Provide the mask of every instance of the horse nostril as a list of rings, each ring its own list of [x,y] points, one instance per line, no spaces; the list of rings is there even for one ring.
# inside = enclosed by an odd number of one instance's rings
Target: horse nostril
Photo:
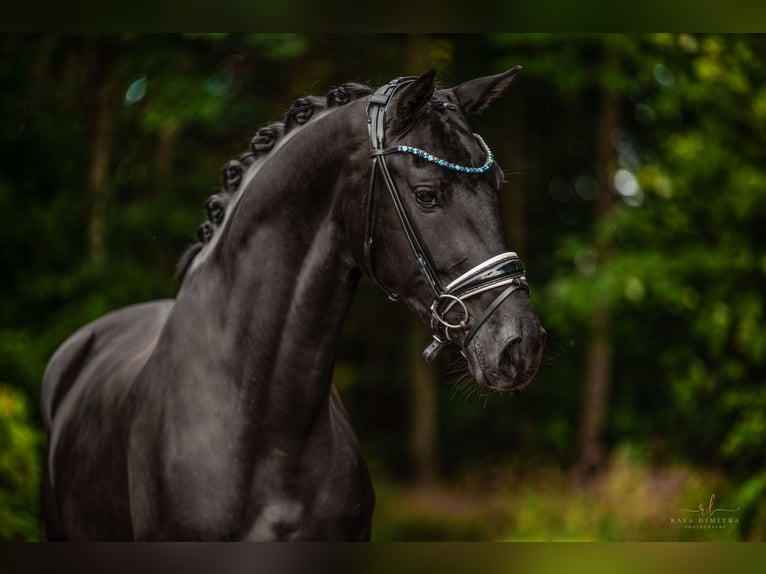
[[[512,378],[515,376],[520,357],[521,337],[519,336],[515,336],[508,341],[501,354],[499,368],[500,372]]]

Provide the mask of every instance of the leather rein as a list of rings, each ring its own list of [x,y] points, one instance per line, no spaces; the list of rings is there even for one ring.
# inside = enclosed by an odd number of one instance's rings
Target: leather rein
[[[371,147],[372,169],[369,187],[364,248],[364,254],[370,276],[388,295],[390,300],[399,301],[400,296],[382,285],[374,273],[371,251],[374,233],[373,200],[376,179],[379,172],[387,188],[403,230],[423,276],[434,295],[434,300],[430,308],[433,340],[423,352],[423,358],[429,362],[434,360],[444,345],[450,342],[460,346],[464,356],[467,345],[482,325],[500,305],[506,299],[515,291],[522,289],[529,293],[530,289],[526,281],[524,264],[515,252],[505,252],[483,261],[444,286],[416,232],[386,163],[385,155],[398,152],[409,153],[446,168],[463,173],[484,173],[493,163],[494,159],[488,147],[478,135],[474,134],[487,154],[487,160],[482,167],[469,167],[451,163],[438,158],[420,149],[402,145],[390,147],[384,147],[386,107],[398,89],[414,81],[416,77],[402,77],[393,80],[370,95],[367,110],[368,129]],[[483,312],[478,318],[471,317],[465,303],[466,299],[502,287],[506,287]],[[461,344],[453,340],[454,333],[467,332]],[[458,311],[459,320],[448,320],[447,316],[453,309]]]

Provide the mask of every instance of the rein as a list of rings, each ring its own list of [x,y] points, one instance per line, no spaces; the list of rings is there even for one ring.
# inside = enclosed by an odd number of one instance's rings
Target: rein
[[[524,265],[515,252],[505,252],[481,262],[448,284],[443,286],[433,265],[412,224],[386,163],[385,156],[392,153],[408,153],[450,170],[471,174],[485,173],[494,163],[493,154],[481,137],[474,133],[488,157],[481,167],[462,166],[436,157],[421,149],[403,145],[384,147],[386,106],[398,89],[416,79],[415,77],[402,77],[393,80],[370,95],[367,110],[368,129],[371,147],[372,169],[369,188],[366,221],[366,238],[364,244],[364,253],[370,277],[388,294],[390,300],[399,301],[400,297],[395,293],[385,288],[375,276],[371,253],[374,232],[373,197],[378,171],[382,176],[407,239],[421,272],[434,295],[434,300],[430,308],[433,340],[423,352],[423,358],[429,362],[434,360],[443,346],[449,342],[457,344],[453,339],[453,332],[468,332],[462,342],[461,354],[482,325],[508,296],[519,289],[530,290],[526,282]],[[466,299],[500,287],[506,287],[477,319],[471,317],[465,303]],[[457,308],[462,316],[458,322],[450,322],[447,318],[448,313]]]

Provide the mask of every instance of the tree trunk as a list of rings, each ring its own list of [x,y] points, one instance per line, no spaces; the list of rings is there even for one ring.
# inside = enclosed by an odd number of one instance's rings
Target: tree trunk
[[[431,341],[430,331],[417,319],[412,328],[411,357],[412,401],[412,420],[411,451],[414,481],[419,484],[430,484],[436,479],[438,469],[437,438],[438,371],[434,363],[429,363],[423,360],[421,354],[423,350]]]
[[[116,79],[110,72],[112,57],[101,45],[100,39],[95,39],[89,59],[96,78],[95,84],[99,86],[92,117],[90,166],[88,176],[88,189],[90,209],[88,224],[88,251],[91,260],[96,261],[102,258],[105,250],[106,214],[111,186],[109,176],[112,157],[113,132],[115,111]]]
[[[436,479],[438,465],[437,458],[437,424],[438,374],[436,363],[425,362],[420,354],[430,341],[429,331],[418,318],[412,318],[413,324],[411,330],[411,378],[412,382],[411,441],[410,448],[414,482],[421,484],[428,484]],[[411,74],[423,74],[427,69],[428,35],[412,34],[407,39],[405,70]]]
[[[500,165],[504,172],[506,181],[501,196],[502,215],[504,228],[509,249],[516,252],[523,260],[526,255],[525,178],[526,162],[523,135],[523,111],[521,94],[512,88],[505,97],[507,101],[503,106],[504,112],[503,121],[508,130],[509,136],[503,140],[500,149],[502,156],[502,161]]]
[[[605,461],[605,452],[601,439],[601,434],[611,377],[611,345],[609,339],[609,313],[607,307],[601,307],[595,310],[591,324],[591,343],[586,360],[585,371],[585,389],[580,434],[579,457],[575,468],[576,478],[580,483],[588,483],[597,476],[602,469]]]
[[[587,483],[594,479],[603,468],[606,457],[601,435],[612,375],[611,361],[612,349],[609,330],[610,314],[608,306],[604,303],[593,311],[590,328],[590,344],[585,367],[585,387],[579,441],[579,457],[575,467],[575,479],[581,483]],[[599,192],[595,204],[595,218],[597,227],[604,226],[613,215],[615,202],[610,183],[610,175],[614,171],[617,160],[613,142],[619,128],[620,98],[614,91],[603,88],[596,146],[596,173]],[[609,245],[603,240],[596,244],[599,264],[603,265],[609,259]]]
[[[172,177],[173,173],[173,156],[182,125],[179,119],[171,118],[163,123],[158,135],[157,150],[155,161],[155,168],[160,194],[166,188]]]

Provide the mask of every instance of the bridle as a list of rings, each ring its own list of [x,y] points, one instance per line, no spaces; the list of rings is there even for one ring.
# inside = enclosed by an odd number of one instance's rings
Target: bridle
[[[433,340],[423,352],[423,358],[429,362],[435,359],[442,347],[449,342],[455,343],[453,333],[468,331],[462,342],[461,354],[481,326],[506,298],[519,289],[529,292],[522,260],[513,252],[505,252],[481,262],[445,286],[441,282],[435,269],[412,224],[386,163],[385,156],[391,153],[408,153],[445,168],[462,173],[477,174],[483,173],[491,167],[494,161],[492,153],[479,135],[474,135],[487,153],[487,161],[481,167],[470,167],[452,163],[436,157],[421,149],[403,145],[384,147],[386,107],[397,90],[403,86],[414,81],[416,77],[402,77],[393,80],[380,88],[370,96],[367,111],[368,128],[371,147],[372,168],[368,197],[364,252],[369,275],[388,295],[391,300],[397,301],[401,298],[379,282],[374,272],[371,253],[374,232],[373,197],[377,173],[381,174],[404,232],[421,272],[435,297],[430,309]],[[506,287],[476,320],[471,317],[465,303],[466,299],[501,287]],[[463,317],[457,321],[447,319],[448,313],[457,308]]]

